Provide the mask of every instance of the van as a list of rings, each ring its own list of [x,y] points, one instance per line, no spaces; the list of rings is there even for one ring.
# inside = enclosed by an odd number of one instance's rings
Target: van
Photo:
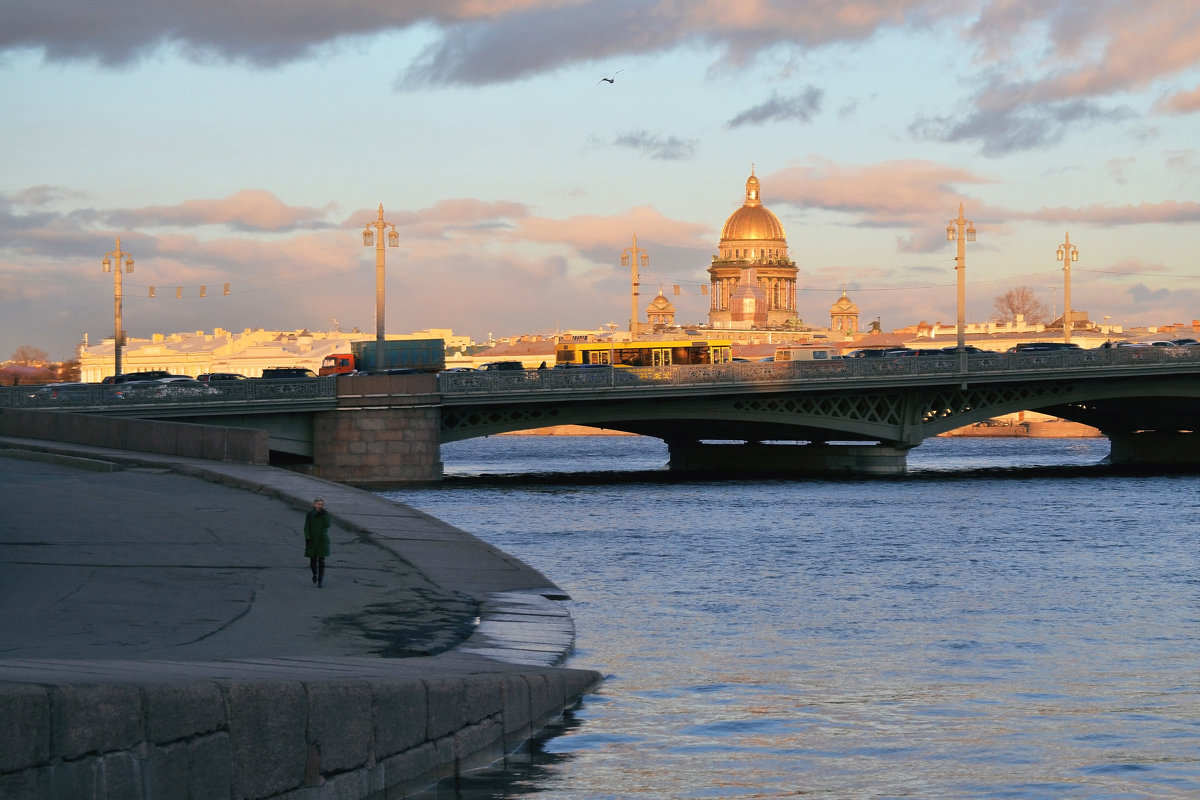
[[[775,349],[774,361],[778,362],[795,361],[809,361],[826,362],[835,360],[840,361],[842,357],[838,349],[833,347],[819,346],[782,346]]]

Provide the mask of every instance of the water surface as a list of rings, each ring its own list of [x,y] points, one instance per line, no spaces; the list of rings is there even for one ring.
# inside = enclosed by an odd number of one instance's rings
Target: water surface
[[[906,477],[828,480],[688,480],[665,472],[666,450],[658,440],[609,437],[496,437],[445,446],[447,480],[441,487],[388,494],[482,537],[543,571],[569,592],[579,638],[570,665],[600,670],[606,681],[556,731],[506,770],[430,797],[509,798],[539,793],[552,798],[1151,798],[1200,798],[1200,581],[1197,576],[1195,475],[1133,474],[1102,466],[1107,440],[933,439],[912,452]]]

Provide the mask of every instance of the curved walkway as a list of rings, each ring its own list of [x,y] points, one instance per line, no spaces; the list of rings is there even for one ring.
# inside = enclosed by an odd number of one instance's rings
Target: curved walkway
[[[0,655],[0,688],[208,681],[342,681],[363,678],[429,682],[449,676],[526,676],[525,685],[548,685],[555,714],[600,679],[594,672],[558,669],[573,646],[573,623],[561,602],[567,595],[539,572],[468,533],[372,493],[280,469],[9,438],[0,440],[0,483],[5,489],[0,526]],[[0,735],[0,791],[10,797],[36,778],[41,793],[51,772],[83,754],[56,753],[53,733],[46,751],[14,758],[19,731]],[[304,514],[315,496],[323,497],[335,523],[324,588],[313,586],[300,532]],[[348,771],[323,764],[301,776],[304,787],[328,785],[325,779]],[[233,797],[281,796],[287,780],[251,792],[233,780]],[[524,732],[548,713],[545,702],[529,711]],[[451,752],[457,770],[473,762]],[[369,768],[381,754],[370,754],[357,771]],[[427,723],[425,741],[434,742],[434,725]]]

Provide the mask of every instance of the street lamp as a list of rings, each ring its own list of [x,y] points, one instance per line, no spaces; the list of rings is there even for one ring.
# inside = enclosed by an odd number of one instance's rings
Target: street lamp
[[[131,253],[121,251],[120,237],[116,237],[116,250],[106,254],[102,262],[104,273],[113,272],[114,282],[114,375],[122,375],[122,352],[124,336],[122,325],[122,259],[124,266],[124,272],[132,273],[134,269],[134,263]]]
[[[649,257],[645,250],[638,247],[636,233],[633,237],[633,243],[631,248],[627,248],[622,252],[621,261],[622,266],[631,266],[631,286],[632,292],[631,301],[630,333],[635,336],[639,333],[640,325],[639,294],[639,265],[644,268],[649,265]]]
[[[378,211],[378,220],[367,223],[362,234],[364,246],[376,246],[376,327],[377,359],[383,358],[385,325],[384,318],[385,269],[385,253],[384,234],[387,230],[387,246],[399,247],[399,235],[392,224],[385,222],[383,206],[381,202]]]
[[[965,353],[965,243],[969,241],[973,243],[976,239],[976,230],[972,221],[965,219],[963,215],[963,204],[960,202],[958,217],[950,221],[946,228],[947,240],[957,242],[956,268],[957,274],[957,348],[960,354]]]
[[[1069,343],[1071,339],[1071,328],[1072,330],[1070,295],[1070,269],[1072,261],[1077,261],[1079,256],[1078,249],[1070,243],[1069,232],[1066,232],[1064,243],[1057,248],[1057,260],[1064,263],[1064,309],[1063,320],[1064,342]]]

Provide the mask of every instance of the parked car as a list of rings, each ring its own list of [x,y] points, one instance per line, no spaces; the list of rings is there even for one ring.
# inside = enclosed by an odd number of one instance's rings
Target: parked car
[[[483,371],[496,371],[521,370],[525,369],[522,363],[518,361],[499,361],[495,362],[490,362],[482,365],[478,368]]]
[[[105,384],[120,384],[132,382],[152,380],[159,380],[165,378],[184,377],[188,376],[177,376],[165,370],[149,370],[145,371],[126,373],[106,377],[101,382]]]
[[[1077,343],[1057,342],[1029,342],[1027,343],[1019,343],[1009,350],[1009,352],[1016,353],[1039,353],[1061,351],[1077,351],[1082,349]]]
[[[42,385],[27,396],[35,402],[59,402],[69,397],[74,393],[81,393],[90,390],[90,384],[77,382],[60,382]]]
[[[845,354],[843,358],[885,358],[906,357],[915,355],[914,351],[910,349],[902,347],[896,347],[894,348],[864,348],[851,351]]]
[[[310,369],[299,367],[277,367],[275,368],[264,368],[261,377],[264,379],[292,379],[315,378],[319,376]]]
[[[246,376],[240,374],[223,372],[214,372],[212,373],[203,373],[197,376],[197,380],[206,383],[224,381],[239,381],[246,380]]]

